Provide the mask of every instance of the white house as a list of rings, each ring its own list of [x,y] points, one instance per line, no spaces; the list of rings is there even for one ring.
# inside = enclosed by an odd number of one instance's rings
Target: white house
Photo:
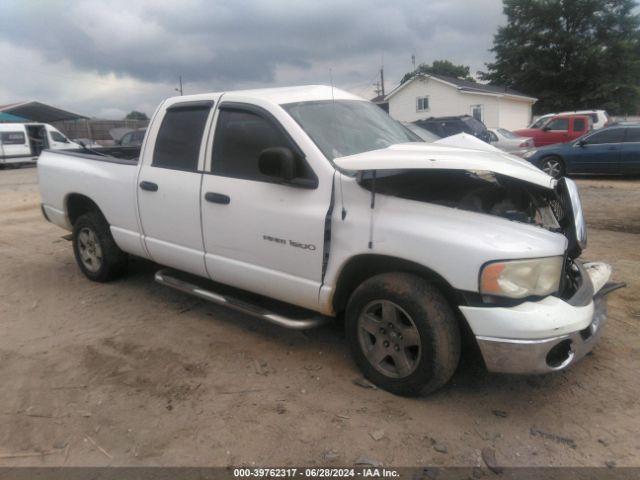
[[[384,103],[388,103],[388,112],[394,118],[401,121],[413,121],[433,117],[454,116],[468,114],[484,122],[488,128],[503,128],[514,130],[527,127],[530,122],[532,114],[532,105],[538,100],[508,88],[482,84],[451,77],[430,74],[416,76],[392,90],[384,99]]]

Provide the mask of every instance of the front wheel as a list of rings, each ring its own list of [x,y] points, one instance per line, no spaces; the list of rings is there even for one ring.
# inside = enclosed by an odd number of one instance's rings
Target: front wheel
[[[417,276],[404,273],[389,273],[375,276],[361,284],[350,297],[346,312],[346,333],[354,360],[368,379],[381,388],[400,395],[413,396],[430,393],[444,385],[453,374],[458,364],[460,353],[460,333],[454,313],[443,295],[432,284]]]
[[[559,157],[553,156],[543,158],[540,162],[540,169],[546,173],[554,178],[559,178],[564,175],[565,171],[564,165],[562,161]]]
[[[106,282],[114,279],[122,275],[126,269],[127,261],[127,255],[116,244],[111,234],[108,223],[99,212],[91,212],[80,216],[73,225],[73,235],[72,239],[75,258],[78,265],[87,278],[93,281]]]

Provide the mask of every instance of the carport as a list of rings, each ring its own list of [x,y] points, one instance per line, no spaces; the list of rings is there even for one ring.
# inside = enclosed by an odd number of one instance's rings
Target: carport
[[[12,116],[21,118],[21,121],[29,121],[47,123],[51,123],[69,120],[87,119],[88,117],[72,112],[61,109],[36,101],[29,101],[27,102],[22,102],[5,105],[0,106],[0,115]]]

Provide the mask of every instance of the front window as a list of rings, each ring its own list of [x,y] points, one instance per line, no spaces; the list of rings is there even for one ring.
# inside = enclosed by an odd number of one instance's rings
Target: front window
[[[332,160],[336,158],[384,148],[396,144],[415,141],[414,137],[398,122],[394,120],[385,112],[374,104],[366,101],[350,100],[327,100],[286,104],[282,106],[309,136],[328,159]]]
[[[66,137],[59,132],[57,131],[51,131],[50,134],[53,141],[58,142],[64,143],[68,143],[68,141]]]
[[[586,137],[582,137],[585,144],[592,145],[606,144],[619,143],[623,142],[624,136],[624,129],[620,128],[609,128],[605,129],[602,129]]]
[[[569,127],[569,119],[567,118],[559,118],[551,120],[546,126],[545,126],[547,130],[562,131],[568,131]]]

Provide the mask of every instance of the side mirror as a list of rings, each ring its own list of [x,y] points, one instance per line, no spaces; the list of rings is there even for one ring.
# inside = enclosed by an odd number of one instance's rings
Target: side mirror
[[[543,126],[541,130],[546,132],[547,131],[551,130],[550,129],[548,126]]]
[[[578,140],[577,144],[579,147],[583,147],[585,146],[587,142],[583,139],[579,140]]]
[[[259,156],[259,171],[264,175],[270,177],[289,183],[295,178],[296,168],[296,159],[294,154],[289,148],[283,147],[272,147],[263,150]]]

